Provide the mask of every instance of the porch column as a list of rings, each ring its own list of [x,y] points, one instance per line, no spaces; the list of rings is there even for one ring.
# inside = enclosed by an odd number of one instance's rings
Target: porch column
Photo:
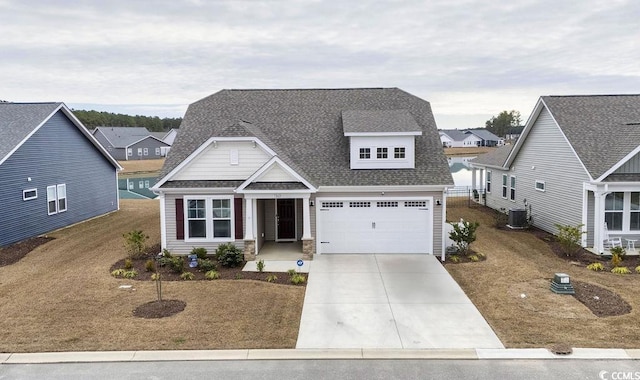
[[[245,217],[244,222],[245,231],[244,240],[255,240],[253,228],[254,224],[254,215],[253,199],[245,197],[244,200]]]
[[[604,251],[604,247],[603,243],[604,237],[604,225],[605,221],[604,216],[604,210],[606,193],[595,191],[594,194],[594,248],[598,253],[602,254]]]
[[[303,198],[303,233],[302,238],[303,240],[307,240],[312,238],[311,232],[310,211],[309,197],[308,195],[304,197]]]
[[[476,184],[476,168],[473,168],[472,171],[472,190],[476,190],[477,189]]]

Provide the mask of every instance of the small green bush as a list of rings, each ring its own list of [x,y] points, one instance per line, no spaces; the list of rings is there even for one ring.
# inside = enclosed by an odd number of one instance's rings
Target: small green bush
[[[640,274],[640,266],[638,266],[635,268],[635,272],[639,274]]]
[[[235,277],[234,277],[236,280],[243,279],[243,277],[241,273],[236,273]]]
[[[237,248],[234,244],[230,243],[226,243],[218,246],[215,257],[218,263],[224,267],[236,267],[242,264],[244,260],[243,254],[241,250]]]
[[[454,222],[449,224],[454,228],[449,234],[450,239],[455,243],[457,247],[459,252],[465,255],[469,255],[469,248],[472,243],[476,240],[476,231],[479,226],[479,223],[466,221],[461,220],[460,222]]]
[[[126,258],[124,262],[124,268],[127,270],[131,270],[133,267],[133,262],[130,258]]]
[[[611,269],[611,273],[618,274],[629,274],[632,272],[626,267],[613,267],[615,268]]]
[[[154,281],[158,281],[162,278],[161,277],[160,273],[153,273],[151,276],[151,280]]]
[[[449,255],[449,260],[453,263],[458,263],[462,260],[461,259],[459,255],[451,255],[450,257]]]
[[[150,259],[145,262],[145,271],[148,272],[154,272],[155,270],[155,264],[154,260]]]
[[[304,283],[306,281],[306,277],[298,273],[294,274],[296,275],[291,276],[290,280],[292,284],[294,284],[296,285]]]
[[[142,230],[133,230],[123,235],[125,241],[124,245],[131,259],[139,259],[145,256],[146,247],[146,242],[150,236],[144,234]]]
[[[582,230],[583,224],[579,224],[576,226],[555,224],[555,227],[558,229],[557,238],[565,255],[571,257],[578,253],[581,248],[582,248],[580,243],[581,241],[582,235],[587,232]]]
[[[184,258],[182,257],[172,257],[169,262],[169,266],[171,270],[172,271],[176,273],[182,273],[184,270]]]
[[[264,260],[259,260],[256,264],[257,271],[258,270],[261,274],[264,270],[265,266]]]
[[[205,248],[201,247],[194,247],[191,251],[190,253],[196,255],[198,259],[206,259],[207,254],[207,250]]]
[[[114,277],[119,278],[117,277],[122,277],[126,271],[125,269],[121,268],[120,269],[116,269],[111,272],[111,275]]]
[[[161,255],[162,257],[166,257],[168,258],[172,257],[172,253],[167,249],[165,249],[167,248],[163,249]]]
[[[278,277],[274,274],[272,274],[267,276],[266,281],[272,283],[276,281],[277,281]]]
[[[602,263],[598,262],[595,262],[588,265],[587,264],[587,269],[594,271],[604,271],[605,268],[604,267]]]
[[[125,271],[122,275],[123,278],[131,279],[135,278],[138,274],[138,272],[137,271],[132,269],[132,270]]]
[[[472,262],[476,262],[480,261],[480,257],[474,254],[475,255],[470,255],[469,258]]]
[[[292,276],[298,273],[297,272],[295,269],[289,269],[287,272],[289,276]]]
[[[205,273],[205,278],[209,280],[219,279],[220,277],[220,273],[215,270],[210,270]]]
[[[213,261],[209,259],[197,259],[198,267],[200,271],[205,272],[218,269],[217,268],[217,264]]]
[[[181,279],[184,280],[194,280],[195,276],[193,273],[189,272],[183,272],[180,276]]]

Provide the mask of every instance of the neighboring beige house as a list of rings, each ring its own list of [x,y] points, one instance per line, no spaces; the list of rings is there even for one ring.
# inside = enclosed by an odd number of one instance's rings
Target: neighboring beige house
[[[293,244],[298,247],[301,257],[312,258],[314,254],[383,253],[443,254],[446,207],[445,189],[453,184],[429,102],[396,88],[361,89],[269,90],[223,90],[190,105],[154,190],[160,195],[162,247],[183,255],[197,245],[213,251],[220,243],[231,242],[244,249],[246,259],[254,259],[266,245]]]

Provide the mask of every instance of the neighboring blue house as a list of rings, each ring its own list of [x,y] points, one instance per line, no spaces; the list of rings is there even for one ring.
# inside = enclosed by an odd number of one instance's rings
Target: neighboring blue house
[[[159,159],[165,157],[171,145],[162,141],[162,136],[158,137],[155,136],[145,128],[141,127],[98,127],[93,130],[93,135],[112,156],[118,160],[128,160]],[[164,133],[159,134],[164,135]]]
[[[82,124],[63,103],[0,103],[0,197],[2,204],[0,211],[0,246],[4,246],[98,216],[118,209],[117,172],[121,167],[102,147]]]

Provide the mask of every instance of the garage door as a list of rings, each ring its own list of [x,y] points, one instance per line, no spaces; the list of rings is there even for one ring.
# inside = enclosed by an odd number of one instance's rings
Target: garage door
[[[357,199],[351,200],[326,200],[318,199],[318,238],[320,242],[320,253],[432,253],[432,216],[431,203],[429,199],[413,200],[392,199],[378,200]]]

